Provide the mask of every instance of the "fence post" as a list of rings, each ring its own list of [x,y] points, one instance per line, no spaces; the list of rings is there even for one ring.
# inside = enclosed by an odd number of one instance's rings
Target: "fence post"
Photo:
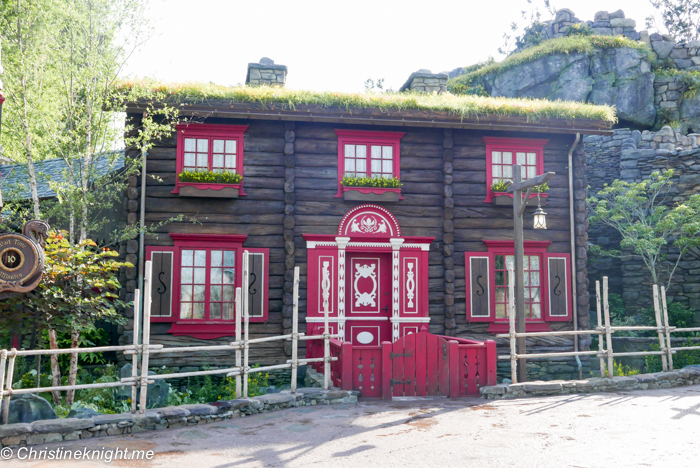
[[[382,400],[391,400],[393,396],[393,388],[391,384],[392,372],[392,364],[391,359],[392,347],[392,343],[386,341],[381,343],[382,351],[382,370],[381,374],[382,378]]]
[[[449,377],[449,398],[458,398],[460,393],[459,390],[460,385],[459,347],[459,343],[456,341],[448,341],[448,355]]]
[[[237,345],[235,353],[235,365],[239,372],[235,377],[236,381],[236,398],[240,398],[242,390],[242,381],[240,372],[241,370],[241,331],[242,319],[241,315],[242,311],[241,299],[241,287],[236,287],[235,308],[235,337]]]
[[[249,351],[249,346],[248,342],[249,338],[249,322],[248,299],[249,277],[249,252],[244,250],[243,257],[243,285],[243,295],[242,302],[244,325],[244,352],[243,375],[243,398],[248,398],[248,373]]]
[[[508,295],[509,293],[508,302],[509,328],[510,338],[510,350],[511,372],[511,379],[513,384],[518,383],[517,374],[516,334],[515,323],[514,273],[512,266],[509,266],[508,271]]]
[[[610,318],[608,296],[608,276],[603,276],[603,306],[605,323],[606,343],[606,351],[608,364],[608,368],[607,370],[609,379],[613,377],[613,354],[611,333],[610,324]]]
[[[134,353],[132,356],[132,378],[134,379],[131,390],[131,414],[136,413],[137,407],[137,397],[139,380],[138,377],[138,366],[139,346],[138,348],[140,321],[140,311],[141,293],[140,289],[136,289],[133,303],[134,311],[133,341],[134,349]]]
[[[657,284],[653,284],[653,294],[655,317],[657,327],[662,327],[661,318],[659,299],[659,289]],[[657,332],[659,340],[660,346],[660,350],[665,353],[666,349],[664,339],[664,335],[663,330],[659,329]],[[667,355],[663,354],[661,356],[662,365],[662,369],[664,372],[668,371],[668,366],[666,356]]]
[[[600,375],[602,379],[605,374],[605,361],[602,355],[604,349],[603,342],[603,337],[604,339],[602,328],[603,326],[602,321],[601,308],[601,304],[600,281],[596,279],[596,297],[597,319],[597,324],[601,329],[598,333],[599,337],[598,338],[599,343],[598,344],[599,351],[601,355],[599,359],[600,363]]]
[[[143,303],[143,312],[144,316],[143,325],[142,354],[141,379],[140,380],[141,388],[139,413],[144,414],[147,406],[148,376],[150,346],[150,319],[151,303],[152,261],[145,261],[145,269]]]
[[[488,386],[497,385],[497,351],[496,342],[493,340],[485,340],[486,348],[486,352],[487,374],[486,385]]]
[[[7,375],[5,388],[8,393],[4,399],[2,420],[4,425],[8,424],[9,414],[9,410],[11,398],[12,386],[14,374],[15,361],[16,357],[16,349],[12,348],[9,353],[10,355],[8,365]]]
[[[328,311],[328,307],[326,305],[324,312],[324,355],[324,389],[327,390],[330,388],[330,379],[331,375],[330,360],[330,336]]]
[[[296,393],[297,385],[298,352],[298,340],[299,336],[298,331],[298,317],[299,275],[300,267],[296,266],[294,269],[293,294],[293,307],[292,330],[292,352],[291,375],[291,393]]]
[[[669,327],[670,327],[668,316],[667,304],[666,299],[666,290],[664,286],[661,286],[661,297],[663,312],[663,317],[665,325],[664,329],[665,331],[667,346],[666,351],[667,351],[669,370],[673,372],[674,366],[673,367],[672,349],[672,345]]]
[[[5,368],[6,370],[7,357],[8,351],[3,349],[4,350],[0,350],[0,402],[3,398],[2,395],[4,390]]]
[[[341,342],[341,384],[343,390],[352,390],[353,380],[353,346],[351,342]]]

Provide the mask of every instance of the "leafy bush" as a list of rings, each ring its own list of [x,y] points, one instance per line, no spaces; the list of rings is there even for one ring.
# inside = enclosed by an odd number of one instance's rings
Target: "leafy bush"
[[[624,365],[620,362],[614,360],[613,367],[613,376],[629,376],[636,375],[640,374],[640,370],[630,366]]]
[[[346,187],[365,187],[388,188],[400,188],[402,185],[398,178],[358,177],[344,176],[340,183]]]
[[[680,369],[686,366],[700,364],[700,351],[696,350],[691,350],[689,351],[677,351],[673,356],[674,369]],[[645,368],[646,372],[658,372],[662,371],[662,365],[661,356],[657,355],[647,355],[645,358]],[[683,346],[687,347],[696,345],[689,337]],[[660,349],[658,344],[654,344],[651,348],[656,351]]]
[[[222,379],[217,383],[214,383],[212,377],[207,375],[202,377],[187,378],[187,383],[186,390],[181,392],[177,391],[171,391],[168,401],[168,405],[195,404],[203,404],[223,400],[235,399],[242,396],[236,395],[235,386],[235,377],[226,377]],[[266,388],[269,387],[269,374],[265,373],[253,373],[248,375],[248,396],[251,397],[264,394]],[[251,367],[259,367],[259,365]]]
[[[510,180],[499,180],[499,181],[492,184],[490,188],[492,192],[499,193],[504,193],[506,192],[508,187],[514,183]]]
[[[582,23],[577,23],[566,27],[563,32],[564,36],[593,36],[596,32],[586,24]]]
[[[186,171],[179,174],[178,178],[180,182],[203,183],[235,184],[241,183],[242,177],[240,174],[229,172],[224,172],[216,173],[212,171],[204,172],[194,172]]]
[[[523,35],[516,38],[515,47],[515,51],[516,53],[525,49],[536,46],[550,38],[546,34],[546,24],[538,20],[537,20],[525,28]]]

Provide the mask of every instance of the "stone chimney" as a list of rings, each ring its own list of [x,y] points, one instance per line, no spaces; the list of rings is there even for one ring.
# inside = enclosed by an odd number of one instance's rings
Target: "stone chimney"
[[[405,84],[398,90],[402,92],[408,90],[429,93],[443,93],[447,91],[448,74],[444,73],[433,74],[430,70],[422,69],[411,74]]]
[[[277,65],[270,58],[264,57],[260,59],[259,63],[249,63],[246,79],[246,84],[253,86],[263,85],[274,86],[279,86],[283,87],[285,85],[287,72],[287,66],[283,65]]]

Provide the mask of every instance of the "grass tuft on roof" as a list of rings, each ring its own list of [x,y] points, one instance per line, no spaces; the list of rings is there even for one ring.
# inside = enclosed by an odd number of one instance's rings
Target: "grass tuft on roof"
[[[463,83],[468,83],[476,79],[489,75],[496,75],[505,71],[526,63],[532,62],[551,55],[558,54],[582,53],[587,55],[591,55],[602,49],[619,48],[630,48],[652,53],[645,43],[637,41],[621,36],[603,36],[595,35],[591,36],[573,35],[547,40],[537,45],[511,55],[502,61],[490,64],[470,73],[456,77],[451,81]]]
[[[535,122],[543,118],[552,118],[570,120],[582,119],[602,121],[612,123],[617,121],[614,107],[573,102],[541,100],[537,99],[467,96],[449,94],[399,93],[374,94],[370,93],[349,93],[296,90],[280,87],[258,86],[238,86],[230,87],[212,84],[191,82],[183,83],[165,83],[146,79],[121,81],[117,85],[117,90],[127,95],[131,92],[133,96],[152,96],[156,93],[161,96],[167,96],[167,101],[173,104],[219,101],[259,103],[262,107],[271,104],[281,104],[284,108],[293,109],[298,105],[316,105],[324,107],[338,106],[348,109],[357,108],[377,108],[383,111],[392,110],[420,110],[445,112],[465,119],[492,116],[519,116],[526,117],[528,121]]]

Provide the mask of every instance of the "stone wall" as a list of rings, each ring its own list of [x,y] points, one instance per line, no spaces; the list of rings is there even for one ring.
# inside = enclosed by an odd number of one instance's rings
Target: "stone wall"
[[[584,394],[602,392],[624,392],[632,390],[641,390],[676,387],[689,385],[700,384],[700,368],[689,366],[685,368],[670,372],[662,372],[647,374],[641,374],[627,377],[597,378],[575,381],[539,382],[529,382],[513,384],[503,384],[480,388],[481,397],[488,399],[506,399],[557,395]]]
[[[146,410],[145,414],[106,414],[83,419],[75,418],[40,420],[29,423],[19,423],[0,426],[0,447],[18,447],[99,437],[121,436],[149,431],[178,428],[219,422],[230,419],[289,408],[330,404],[357,403],[358,392],[339,390],[323,390],[319,388],[301,388],[294,394],[287,392],[266,395],[245,399],[219,401],[209,404],[195,404]]]
[[[700,134],[683,135],[667,126],[657,132],[622,129],[615,130],[613,136],[585,136],[584,146],[589,158],[589,194],[594,195],[606,184],[610,184],[616,179],[632,182],[638,182],[648,177],[653,172],[674,169],[673,187],[667,198],[669,207],[686,199],[700,188]],[[594,294],[595,280],[609,275],[611,290],[622,295],[626,305],[634,307],[651,307],[651,282],[639,258],[624,252],[620,259],[597,259],[589,263],[590,293]],[[676,300],[696,310],[700,310],[700,257],[691,252],[680,262],[674,278],[674,284],[668,292],[668,300]],[[619,236],[611,229],[599,226],[592,226],[589,232],[589,241],[604,248],[619,248]],[[675,253],[672,248],[668,253],[671,261]],[[700,315],[695,321],[700,322]]]

